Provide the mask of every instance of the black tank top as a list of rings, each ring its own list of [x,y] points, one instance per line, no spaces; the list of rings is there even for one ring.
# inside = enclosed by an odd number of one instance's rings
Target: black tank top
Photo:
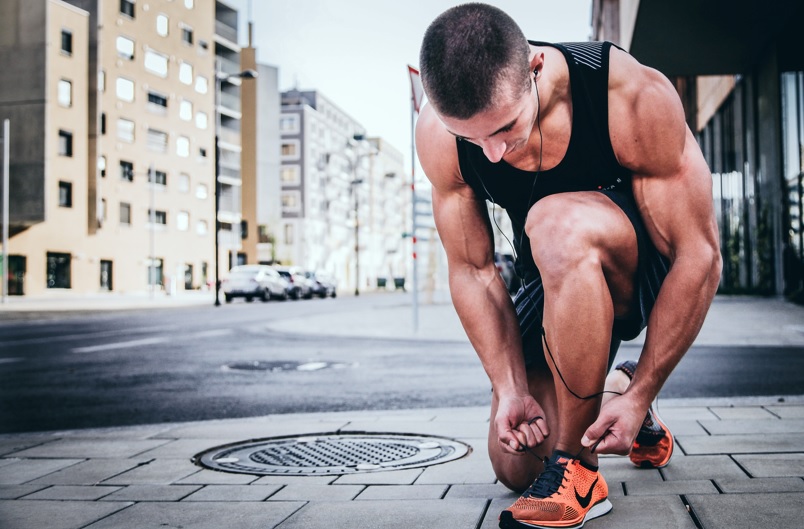
[[[554,47],[562,52],[568,64],[572,102],[572,127],[570,141],[564,157],[556,167],[536,173],[515,168],[503,160],[495,164],[488,160],[479,146],[466,141],[456,141],[462,177],[478,197],[487,199],[505,209],[511,220],[517,257],[517,268],[521,277],[530,278],[536,270],[529,247],[530,243],[523,230],[528,211],[535,202],[548,195],[564,192],[600,190],[614,190],[631,195],[631,172],[617,163],[610,140],[608,125],[608,83],[610,42],[550,43],[531,41],[533,45]]]

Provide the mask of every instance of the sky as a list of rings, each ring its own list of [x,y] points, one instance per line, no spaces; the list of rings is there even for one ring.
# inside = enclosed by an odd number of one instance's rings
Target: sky
[[[254,24],[254,42],[258,63],[279,67],[279,89],[317,90],[365,127],[368,136],[380,136],[405,155],[406,169],[410,170],[411,150],[411,91],[407,65],[418,68],[418,56],[421,39],[430,22],[443,11],[462,2],[443,0],[407,0],[401,1],[353,0],[224,0],[240,12],[240,45],[247,45],[246,24],[250,17]],[[514,17],[528,39],[548,41],[587,41],[590,35],[591,0],[486,0]]]

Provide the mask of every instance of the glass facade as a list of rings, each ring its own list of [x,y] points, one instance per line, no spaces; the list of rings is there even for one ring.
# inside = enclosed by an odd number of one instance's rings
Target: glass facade
[[[804,221],[801,216],[804,211],[804,72],[788,72],[781,75],[782,147],[784,186],[783,190],[784,206],[783,213],[785,230],[782,235],[785,284],[784,295],[800,303],[804,303]]]
[[[781,282],[785,296],[798,302],[804,302],[804,224],[801,217],[804,206],[804,72],[780,73],[778,98],[781,121],[778,131],[764,130],[760,112],[768,113],[767,94],[759,94],[759,78],[752,75],[737,78],[736,86],[717,112],[697,136],[713,176],[713,197],[720,232],[723,270],[719,292],[727,294],[749,294],[772,295],[777,293],[778,275],[782,275]],[[775,171],[767,165],[768,153],[765,146],[768,137],[775,133],[781,135],[782,167]]]

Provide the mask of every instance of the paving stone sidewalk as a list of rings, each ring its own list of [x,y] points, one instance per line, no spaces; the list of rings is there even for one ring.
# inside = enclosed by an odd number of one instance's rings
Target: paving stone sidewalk
[[[490,529],[497,526],[497,515],[517,497],[495,481],[486,450],[487,408],[454,408],[380,412],[349,412],[267,416],[258,418],[0,436],[0,526],[4,529],[54,529],[237,528],[241,529],[418,528]],[[804,398],[717,399],[709,402],[677,400],[660,402],[662,415],[675,434],[679,445],[669,466],[661,470],[636,469],[626,458],[603,456],[600,468],[609,485],[614,511],[585,525],[591,529],[670,528],[738,529],[763,526],[800,527],[804,505]],[[371,432],[419,434],[453,438],[471,446],[471,452],[460,460],[419,468],[337,476],[259,476],[215,471],[199,467],[190,460],[195,454],[217,446],[250,439],[324,432]]]
[[[486,449],[487,407],[374,412],[368,411],[284,415],[190,423],[54,432],[0,435],[0,529],[99,529],[230,528],[245,529],[416,528],[487,529],[497,527],[497,516],[517,497],[495,481]],[[613,511],[584,525],[590,529],[744,529],[760,527],[804,528],[804,396],[661,400],[660,413],[677,438],[677,449],[669,466],[660,470],[637,469],[625,458],[607,456],[601,459],[601,470],[609,485]],[[415,434],[453,438],[471,446],[471,452],[462,459],[421,468],[321,477],[267,476],[227,473],[201,468],[192,462],[192,456],[208,449],[235,442],[278,436],[302,436],[326,432],[371,432]],[[717,298],[696,344],[730,345],[762,344],[797,345],[804,343],[804,308],[775,299]],[[325,334],[382,332],[384,336],[410,335],[410,329],[399,322],[409,321],[410,305],[400,304],[397,308],[338,315],[313,326]],[[451,307],[443,304],[422,307],[420,339],[465,339]],[[19,310],[49,310],[50,301],[16,305]],[[128,307],[133,302],[122,299],[115,306]]]

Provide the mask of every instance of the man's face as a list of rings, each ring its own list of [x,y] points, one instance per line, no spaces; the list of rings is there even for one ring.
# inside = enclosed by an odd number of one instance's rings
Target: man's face
[[[464,141],[468,141],[481,147],[485,155],[491,162],[496,163],[515,151],[521,149],[527,144],[537,116],[538,104],[532,77],[528,91],[517,90],[515,96],[513,89],[501,90],[500,94],[509,94],[497,98],[497,102],[488,110],[481,112],[468,119],[457,119],[439,115],[440,119],[450,133]]]

